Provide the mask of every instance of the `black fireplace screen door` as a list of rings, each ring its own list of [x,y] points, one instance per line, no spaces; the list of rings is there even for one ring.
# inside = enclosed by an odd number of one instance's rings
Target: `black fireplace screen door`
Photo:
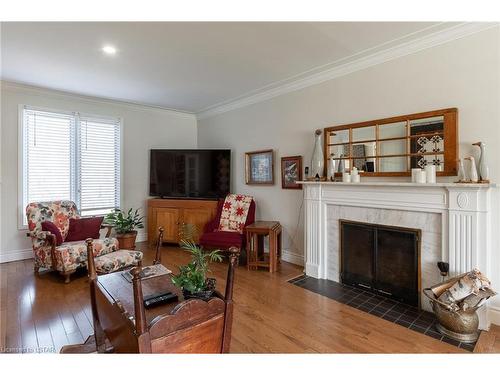
[[[341,220],[341,277],[342,283],[362,287],[378,293],[415,306],[419,306],[419,243],[420,231],[416,229],[411,229],[361,223]]]

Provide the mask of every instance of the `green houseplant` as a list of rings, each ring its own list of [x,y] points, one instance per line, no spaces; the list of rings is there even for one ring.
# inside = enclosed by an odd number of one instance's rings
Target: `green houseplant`
[[[119,247],[122,249],[135,249],[135,244],[137,233],[136,228],[144,228],[143,221],[144,217],[139,215],[139,211],[137,208],[134,212],[131,207],[128,211],[117,209],[105,216],[104,223],[113,226],[116,233],[116,237],[119,242]]]
[[[208,266],[210,262],[222,262],[222,257],[219,250],[214,250],[210,252],[206,252],[193,241],[193,234],[196,229],[192,224],[185,224],[181,229],[181,234],[180,246],[191,254],[191,261],[187,265],[179,266],[179,274],[172,277],[172,283],[182,289],[185,298],[194,298],[209,299],[212,295],[215,289],[215,279],[206,277],[210,271]]]

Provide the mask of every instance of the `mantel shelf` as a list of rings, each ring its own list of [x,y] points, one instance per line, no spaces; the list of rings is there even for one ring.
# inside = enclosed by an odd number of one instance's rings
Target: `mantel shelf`
[[[408,182],[399,182],[381,181],[352,183],[341,182],[321,181],[297,181],[298,184],[309,185],[347,186],[358,187],[368,186],[379,187],[407,187],[430,188],[436,187],[449,188],[462,188],[479,189],[496,188],[498,184],[492,183],[458,183],[448,182],[428,183],[424,184]]]

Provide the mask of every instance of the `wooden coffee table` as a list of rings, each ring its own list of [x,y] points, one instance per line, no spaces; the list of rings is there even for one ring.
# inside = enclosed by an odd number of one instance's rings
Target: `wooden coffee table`
[[[133,284],[125,279],[122,274],[127,270],[106,275],[99,276],[94,283],[95,287],[93,291],[94,327],[98,351],[102,351],[107,337],[116,353],[133,353],[139,351],[137,340],[134,336],[135,325],[130,323],[134,316],[135,310]],[[142,291],[144,296],[160,292],[171,291],[179,296],[179,302],[174,302],[149,309],[145,309],[145,321],[149,326],[154,319],[167,314],[171,314],[173,309],[183,300],[181,291],[171,283],[171,275],[163,275],[142,281]]]
[[[160,232],[155,263],[148,270],[137,267],[129,271],[122,271],[97,277],[93,254],[93,240],[87,240],[87,253],[91,304],[96,348],[97,352],[112,351],[116,353],[225,353],[229,351],[232,324],[234,271],[240,250],[234,247],[229,249],[229,264],[224,297],[216,290],[210,299],[204,300],[195,298],[184,300],[180,289],[173,285],[171,275],[160,262],[161,230]],[[178,301],[148,308],[144,307],[144,296],[168,291],[178,296]],[[82,347],[89,346],[89,340]],[[67,350],[74,352],[73,348]]]
[[[247,253],[247,267],[249,270],[261,267],[268,268],[270,272],[276,272],[281,257],[282,243],[282,227],[278,221],[257,221],[245,228],[246,233]],[[264,249],[264,236],[269,236],[269,255],[265,254]]]

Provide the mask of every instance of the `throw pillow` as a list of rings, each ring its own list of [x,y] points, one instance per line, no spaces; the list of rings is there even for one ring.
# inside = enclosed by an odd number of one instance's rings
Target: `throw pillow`
[[[70,218],[69,223],[69,228],[67,236],[65,240],[66,242],[75,241],[80,241],[88,239],[88,238],[99,239],[100,235],[99,231],[104,217],[91,217],[89,218],[82,218],[78,219]]]
[[[47,231],[56,236],[56,246],[60,246],[63,242],[63,238],[61,232],[58,228],[53,222],[49,221],[43,221],[41,224],[42,231]]]

